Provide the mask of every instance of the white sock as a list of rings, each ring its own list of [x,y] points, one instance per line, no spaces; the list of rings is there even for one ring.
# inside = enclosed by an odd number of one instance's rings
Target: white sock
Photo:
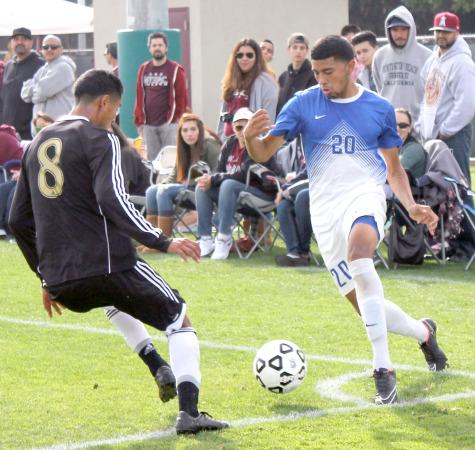
[[[104,308],[106,315],[110,321],[123,336],[127,344],[134,352],[138,353],[147,345],[152,342],[151,338],[144,325],[138,320],[128,314],[118,310],[114,307],[110,306]]]
[[[218,233],[217,235],[217,239],[222,241],[227,242],[230,240],[231,240],[231,235],[222,233]]]
[[[389,354],[384,301],[384,293],[382,284],[374,266],[373,260],[369,258],[362,258],[349,263],[349,267],[351,275],[354,281],[358,304],[373,351],[373,369],[385,368],[390,369],[392,365]]]
[[[411,317],[406,313],[397,305],[386,299],[384,304],[385,306],[385,312],[388,331],[397,334],[414,338],[420,343],[425,342],[428,336],[428,330],[422,322]]]
[[[175,376],[177,385],[183,382],[190,382],[194,384],[199,388],[201,383],[200,362],[200,352],[198,340],[195,332],[193,328],[181,328],[168,334],[170,361],[171,367]]]

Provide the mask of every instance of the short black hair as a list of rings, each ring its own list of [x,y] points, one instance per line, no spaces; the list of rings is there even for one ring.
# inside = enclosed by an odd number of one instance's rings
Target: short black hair
[[[106,53],[110,54],[114,59],[117,59],[117,43],[115,42],[111,42],[106,44]]]
[[[353,48],[349,42],[343,37],[335,35],[330,35],[318,40],[311,51],[311,60],[321,60],[333,57],[333,58],[347,62],[351,60],[355,57]]]
[[[377,39],[376,34],[369,30],[365,30],[358,33],[352,38],[351,42],[353,46],[364,42],[368,42],[372,47],[377,47]]]
[[[123,87],[121,81],[109,71],[98,69],[90,69],[81,75],[76,81],[74,87],[74,95],[77,104],[82,100],[89,102],[102,95],[108,95],[120,98],[123,92]]]
[[[340,32],[340,36],[345,36],[350,33],[356,34],[357,33],[361,31],[361,29],[358,25],[352,24],[348,24],[344,26],[343,26]]]
[[[149,34],[147,42],[148,47],[150,47],[151,43],[152,40],[155,39],[159,39],[159,38],[163,40],[167,48],[168,48],[168,39],[165,33],[161,32],[153,32]]]
[[[274,44],[270,39],[266,38],[267,39],[263,39],[262,42],[265,42],[271,44],[274,48]]]

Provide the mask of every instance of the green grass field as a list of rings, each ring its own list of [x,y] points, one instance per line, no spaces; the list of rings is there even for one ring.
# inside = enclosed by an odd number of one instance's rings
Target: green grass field
[[[282,247],[267,255],[256,255],[246,262],[234,257],[225,262],[183,263],[171,255],[149,256],[148,261],[188,300],[191,319],[200,339],[203,378],[200,409],[231,421],[232,428],[220,433],[205,433],[190,437],[177,437],[173,432],[177,408],[177,400],[164,404],[159,402],[156,387],[146,367],[128,348],[100,310],[81,315],[69,312],[50,321],[42,309],[39,282],[29,270],[16,245],[2,241],[0,245],[0,412],[0,449],[52,448],[57,449],[91,448],[166,449],[378,449],[475,449],[475,267],[467,273],[459,263],[440,267],[431,261],[418,268],[401,268],[389,271],[379,268],[387,296],[416,317],[431,317],[438,321],[440,343],[449,357],[450,371],[444,374],[429,373],[417,344],[406,338],[390,336],[391,358],[397,366],[399,395],[402,402],[398,407],[372,407],[374,387],[369,374],[371,351],[362,324],[348,303],[339,297],[329,275],[322,268],[296,269],[277,269],[272,259]],[[270,339],[289,339],[299,344],[309,358],[308,376],[301,387],[288,395],[271,394],[260,387],[253,376],[251,367],[255,349]],[[166,341],[152,330],[157,348],[167,356]]]

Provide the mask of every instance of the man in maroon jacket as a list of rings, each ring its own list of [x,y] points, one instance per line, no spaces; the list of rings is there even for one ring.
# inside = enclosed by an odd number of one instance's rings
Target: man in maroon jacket
[[[153,160],[164,146],[176,144],[177,121],[186,110],[187,104],[187,95],[186,78],[184,70],[178,63],[167,58],[168,42],[166,35],[160,32],[154,32],[148,36],[148,46],[153,59],[142,64],[139,69],[137,79],[136,97],[134,111],[134,121],[140,135],[144,138],[148,153],[148,159]]]

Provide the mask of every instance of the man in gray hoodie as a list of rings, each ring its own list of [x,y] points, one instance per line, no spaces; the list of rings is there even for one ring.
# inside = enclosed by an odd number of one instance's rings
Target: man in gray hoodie
[[[34,104],[33,109],[33,118],[35,118],[38,112],[44,113],[55,119],[70,112],[74,103],[73,88],[76,66],[72,59],[63,55],[63,49],[61,39],[54,35],[48,35],[43,39],[42,48],[42,54],[47,63],[34,74],[33,78],[24,82],[21,92],[22,99],[26,102]],[[32,127],[33,135],[35,133]]]
[[[389,100],[395,108],[401,107],[409,110],[414,119],[418,118],[424,91],[424,86],[420,74],[422,67],[431,54],[430,50],[416,42],[416,26],[411,12],[405,6],[399,6],[388,14],[385,21],[385,27],[388,44],[380,48],[376,53],[373,59],[372,73],[378,93]]]
[[[459,19],[455,14],[448,12],[443,12],[435,15],[433,28],[436,44],[431,56],[426,62],[421,73],[425,86],[425,91],[419,119],[416,128],[423,140],[438,139],[444,140],[453,151],[454,155],[470,185],[471,180],[469,163],[472,137],[472,129],[471,122],[475,114],[475,64],[472,59],[471,51],[465,40],[459,35],[460,23]]]

